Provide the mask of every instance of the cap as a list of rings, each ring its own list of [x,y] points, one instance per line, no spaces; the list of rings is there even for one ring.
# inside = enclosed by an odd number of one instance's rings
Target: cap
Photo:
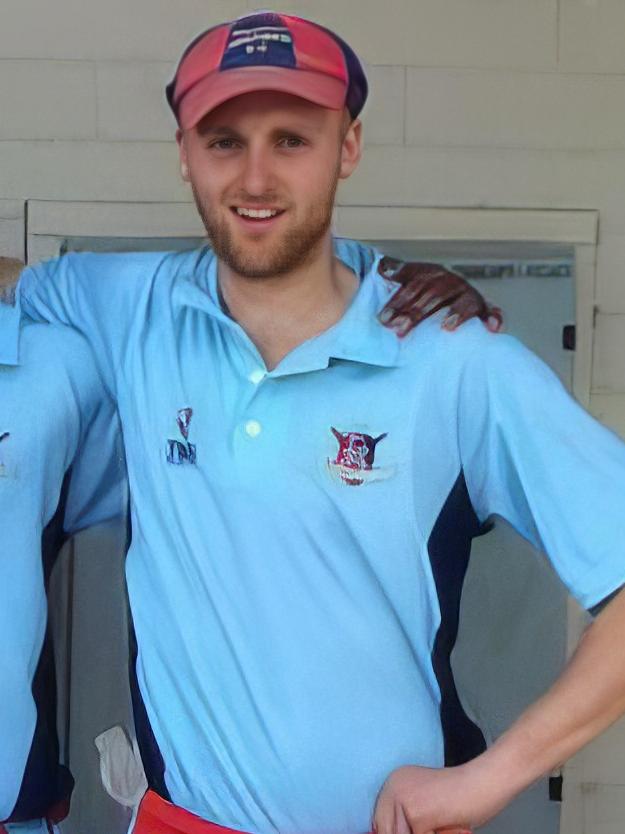
[[[272,12],[260,12],[247,15],[211,28],[199,35],[184,51],[173,79],[166,87],[167,99],[181,128],[192,128],[211,110],[228,100],[241,94],[263,90],[281,91],[301,97],[321,106],[338,110],[347,107],[353,119],[360,113],[367,97],[368,85],[361,63],[349,45],[329,29],[303,18]]]

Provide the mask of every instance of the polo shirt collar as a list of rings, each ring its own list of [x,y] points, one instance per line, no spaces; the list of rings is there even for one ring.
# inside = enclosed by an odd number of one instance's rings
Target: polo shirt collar
[[[389,287],[376,271],[381,254],[363,245],[335,239],[335,253],[360,278],[360,285],[345,313],[335,325],[292,350],[267,376],[277,377],[327,368],[331,360],[344,360],[382,367],[394,367],[400,364],[402,344],[393,331],[380,324],[376,316],[389,298]],[[199,308],[248,339],[241,327],[223,312],[218,300],[217,285],[217,259],[210,250],[206,250],[203,269],[195,271],[193,276],[183,280],[175,289],[173,298],[176,305]]]

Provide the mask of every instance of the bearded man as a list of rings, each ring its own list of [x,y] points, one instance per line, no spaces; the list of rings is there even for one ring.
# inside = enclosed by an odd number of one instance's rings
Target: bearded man
[[[266,11],[222,24],[200,35],[184,53],[167,94],[178,123],[181,173],[192,189],[213,248],[181,253],[65,257],[24,272],[19,295],[24,314],[73,326],[89,340],[121,417],[131,490],[132,536],[126,571],[138,648],[134,691],[136,727],[149,786],[134,824],[134,832],[216,832],[225,828],[262,834],[354,834],[375,828],[379,834],[423,834],[484,823],[527,786],[561,762],[625,711],[625,666],[616,646],[625,621],[623,530],[625,515],[625,447],[571,400],[552,373],[514,339],[490,333],[475,320],[453,335],[442,328],[443,310],[400,341],[377,320],[388,294],[378,272],[381,255],[356,243],[332,241],[330,221],[337,183],[355,173],[362,151],[361,110],[368,92],[361,63],[341,37],[310,21]],[[471,541],[495,514],[502,515],[549,556],[566,585],[589,610],[608,602],[558,682],[486,751],[482,734],[463,711],[449,664]],[[12,344],[18,329],[7,329],[3,342]]]

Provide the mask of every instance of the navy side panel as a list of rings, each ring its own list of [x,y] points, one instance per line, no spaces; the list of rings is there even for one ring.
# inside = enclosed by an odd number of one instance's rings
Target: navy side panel
[[[68,769],[59,763],[59,746],[56,721],[57,703],[56,676],[51,634],[48,625],[39,661],[32,684],[32,690],[37,712],[37,719],[32,743],[17,801],[8,822],[20,822],[53,815],[57,818],[64,816],[68,811],[74,781]],[[62,486],[60,502],[54,516],[45,529],[42,539],[44,581],[47,594],[52,569],[64,540],[62,522],[69,481],[68,472]]]
[[[466,762],[483,752],[487,748],[483,733],[469,718],[462,707],[453,677],[451,665],[451,653],[457,639],[461,594],[470,556],[471,539],[486,531],[481,526],[471,504],[463,473],[461,472],[449,494],[435,524],[428,542],[428,550],[441,613],[441,621],[436,637],[432,654],[432,664],[441,692],[441,720],[444,738],[446,766],[455,766]]]
[[[140,754],[147,781],[150,788],[162,798],[171,802],[171,798],[165,784],[164,774],[165,770],[164,761],[152,730],[144,703],[141,695],[136,672],[137,646],[136,637],[131,612],[129,612],[130,633],[129,638],[129,674],[135,731]]]

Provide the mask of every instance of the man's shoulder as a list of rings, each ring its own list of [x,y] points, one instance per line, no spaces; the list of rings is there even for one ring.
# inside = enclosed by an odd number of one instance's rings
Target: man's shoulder
[[[534,354],[517,339],[509,335],[490,332],[479,319],[474,318],[450,332],[441,326],[447,310],[443,310],[422,322],[402,340],[402,354],[406,363],[423,365],[423,363],[442,369],[450,370],[454,368],[464,372],[475,372],[479,370],[502,369],[513,363],[526,362],[531,357],[537,360]]]

